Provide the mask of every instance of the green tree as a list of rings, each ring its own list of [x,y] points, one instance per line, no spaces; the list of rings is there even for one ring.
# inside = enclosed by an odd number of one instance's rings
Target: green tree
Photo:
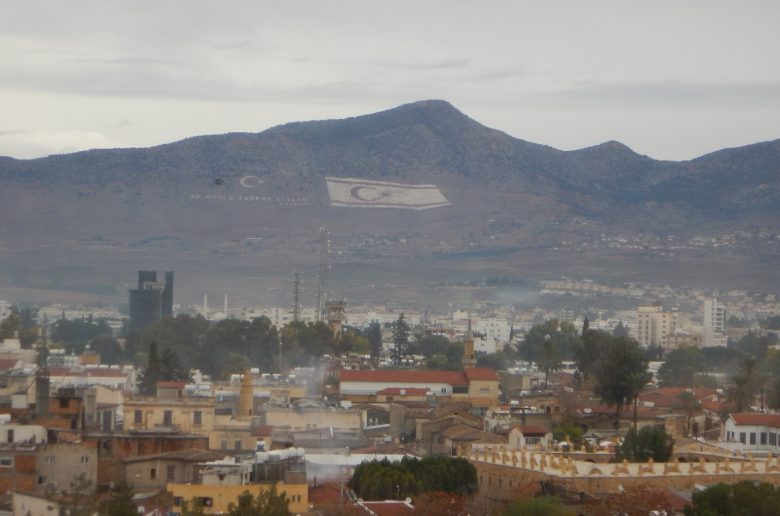
[[[577,512],[567,507],[557,497],[545,496],[524,500],[517,500],[508,505],[500,514],[503,516],[574,516]]]
[[[627,338],[630,337],[630,330],[628,326],[624,325],[622,321],[619,321],[618,325],[613,329],[612,334],[615,337],[623,337]]]
[[[112,335],[106,334],[102,334],[93,338],[89,343],[89,349],[94,352],[99,354],[100,356],[101,363],[108,364],[116,364],[121,362],[124,358],[124,353],[118,341]]]
[[[228,506],[228,516],[292,516],[289,507],[289,499],[285,492],[278,493],[273,483],[270,488],[261,492],[255,497],[248,491],[240,494],[236,503],[231,502]]]
[[[568,419],[566,419],[553,429],[553,439],[559,442],[564,442],[568,439],[572,444],[575,449],[579,449],[583,443],[583,428],[572,421]]]
[[[369,341],[371,355],[375,362],[378,361],[382,351],[382,330],[381,325],[377,322],[372,322],[364,333],[364,337]]]
[[[691,504],[685,507],[685,516],[773,516],[777,514],[780,506],[780,489],[768,483],[756,483],[748,481],[732,484],[719,484],[713,485],[701,491],[693,491]]]
[[[691,391],[684,391],[679,394],[679,405],[686,417],[686,425],[685,436],[690,435],[692,422],[694,414],[701,406],[699,402]]]
[[[146,368],[143,370],[139,388],[140,393],[144,395],[151,396],[156,395],[156,390],[157,382],[161,380],[161,368],[160,359],[158,354],[156,342],[152,341],[149,346],[148,360]]]
[[[130,485],[123,481],[110,490],[110,497],[106,504],[106,513],[112,516],[138,516],[138,510],[137,506],[133,501],[134,491]]]
[[[594,368],[594,391],[606,404],[614,404],[616,408],[614,426],[618,429],[621,409],[636,399],[643,386],[649,381],[650,375],[647,371],[647,362],[639,345],[635,340],[623,337],[612,337],[604,348],[600,357]]]
[[[187,382],[191,380],[191,373],[183,367],[176,352],[169,348],[165,348],[162,353],[159,360],[160,368],[160,379],[166,381],[172,381]]]
[[[667,433],[663,427],[651,426],[647,426],[642,428],[638,433],[636,428],[631,428],[625,437],[623,442],[619,448],[616,457],[618,461],[625,459],[631,462],[646,462],[650,457],[656,462],[666,462],[671,458],[674,447],[674,441]]]
[[[15,309],[12,309],[8,316],[0,324],[0,339],[13,338],[17,335],[21,327],[21,317]]]
[[[540,325],[536,325],[531,328],[518,348],[520,356],[526,360],[533,361],[545,374],[545,388],[546,388],[550,372],[559,369],[562,360],[574,359],[580,346],[581,336],[573,324],[568,322],[560,322],[556,319],[551,319]]]
[[[752,405],[761,380],[757,359],[747,356],[741,360],[738,371],[731,379],[731,383],[727,389],[727,398],[735,412],[743,412],[750,409]]]
[[[581,336],[580,341],[575,353],[575,358],[578,370],[583,379],[587,380],[593,377],[595,366],[604,349],[613,338],[607,331],[587,329]]]
[[[51,337],[53,342],[60,344],[68,353],[74,353],[79,354],[83,352],[87,344],[93,339],[100,335],[111,334],[111,330],[107,323],[103,320],[95,321],[90,318],[78,320],[71,320],[61,319],[55,322],[52,328]]]
[[[394,365],[400,366],[404,357],[408,354],[410,328],[404,318],[404,314],[400,313],[398,320],[394,323],[393,330],[393,334],[392,338],[394,346],[393,354],[392,354]]]
[[[669,352],[664,363],[658,370],[658,374],[661,385],[665,387],[690,387],[694,386],[696,375],[701,372],[704,359],[702,352],[697,348],[690,346],[684,346]]]
[[[92,483],[81,473],[72,479],[68,489],[62,491],[62,502],[60,503],[61,509],[64,509],[64,513],[73,516],[91,516],[98,510],[99,502],[98,494]]]

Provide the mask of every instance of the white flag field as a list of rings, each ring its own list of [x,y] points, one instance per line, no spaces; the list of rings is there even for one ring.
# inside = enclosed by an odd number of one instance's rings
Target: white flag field
[[[327,186],[331,205],[341,207],[378,208],[389,208],[423,210],[449,205],[450,203],[435,185],[423,184],[405,184],[381,181],[375,181],[362,179],[326,177]]]

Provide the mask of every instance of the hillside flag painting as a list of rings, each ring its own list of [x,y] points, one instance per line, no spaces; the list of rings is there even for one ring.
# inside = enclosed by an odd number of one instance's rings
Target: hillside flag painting
[[[331,206],[346,207],[375,208],[392,208],[422,210],[450,205],[450,203],[435,185],[425,184],[407,184],[351,178],[326,177]]]

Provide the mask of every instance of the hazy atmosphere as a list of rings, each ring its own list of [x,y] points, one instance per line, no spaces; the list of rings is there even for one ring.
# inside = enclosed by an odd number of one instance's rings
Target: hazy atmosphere
[[[289,121],[356,116],[427,98],[443,98],[488,127],[498,128],[516,137],[570,151],[614,139],[656,159],[685,160],[716,150],[772,139],[780,136],[780,70],[777,66],[779,4],[772,2],[743,2],[737,10],[732,2],[655,2],[629,5],[623,2],[435,2],[299,2],[291,3],[133,2],[4,2],[0,11],[0,155],[29,158],[93,148],[153,146],[195,135],[242,131],[255,132]]]

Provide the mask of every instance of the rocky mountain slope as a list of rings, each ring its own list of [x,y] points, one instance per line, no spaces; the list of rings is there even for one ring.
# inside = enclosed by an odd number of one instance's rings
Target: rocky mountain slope
[[[332,235],[334,272],[346,290],[379,278],[389,283],[422,271],[439,271],[436,281],[493,274],[547,277],[567,274],[627,280],[638,274],[665,281],[673,271],[703,270],[717,281],[727,274],[735,285],[741,279],[733,269],[752,271],[745,281],[761,284],[774,274],[770,265],[777,257],[780,208],[780,140],[724,150],[684,162],[656,161],[614,141],[575,151],[564,151],[517,139],[483,126],[444,101],[425,101],[351,119],[291,123],[256,134],[241,133],[196,137],[147,149],[94,150],[31,160],[0,159],[0,288],[88,291],[121,297],[136,268],[169,267],[189,275],[191,288],[246,288],[245,298],[253,298],[244,278],[253,277],[255,285],[287,282],[292,269],[316,270],[319,253],[319,227],[328,227]],[[428,210],[332,207],[325,177],[435,185],[451,204]],[[719,265],[713,269],[697,267],[695,261]]]

